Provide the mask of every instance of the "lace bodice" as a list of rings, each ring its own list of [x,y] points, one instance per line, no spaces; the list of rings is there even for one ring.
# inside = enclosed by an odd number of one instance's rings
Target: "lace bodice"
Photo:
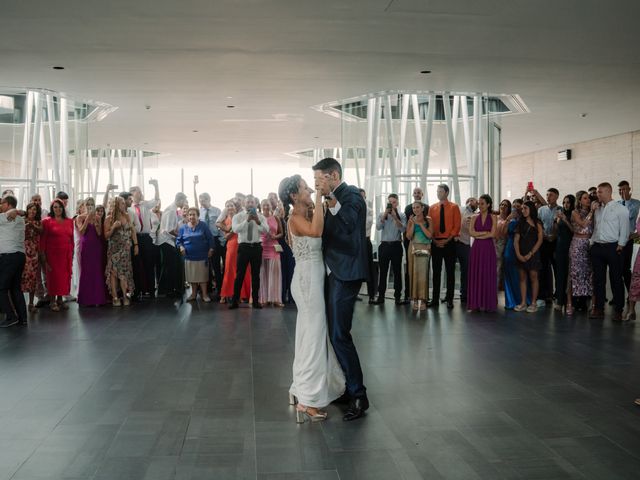
[[[299,237],[291,234],[292,245],[291,246],[296,262],[299,262],[309,260],[322,260],[322,239],[318,237],[309,237],[305,236]]]

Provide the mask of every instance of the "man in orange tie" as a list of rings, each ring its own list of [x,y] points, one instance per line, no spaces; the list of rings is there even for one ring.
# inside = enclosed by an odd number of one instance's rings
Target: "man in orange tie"
[[[456,251],[454,239],[459,236],[461,224],[461,214],[458,205],[448,200],[449,188],[446,184],[441,184],[437,188],[438,203],[433,204],[428,211],[433,223],[432,263],[433,267],[433,291],[432,298],[428,305],[430,307],[438,307],[440,300],[440,292],[442,265],[444,260],[447,280],[445,301],[448,309],[453,309],[453,298],[455,286],[455,273]]]

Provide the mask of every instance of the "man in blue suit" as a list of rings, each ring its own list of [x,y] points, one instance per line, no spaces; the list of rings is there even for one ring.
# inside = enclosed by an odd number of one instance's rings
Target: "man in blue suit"
[[[362,417],[369,406],[359,358],[351,336],[352,321],[355,303],[362,283],[367,278],[368,264],[366,245],[366,205],[357,187],[347,185],[342,179],[342,168],[334,158],[325,158],[313,166],[315,185],[327,199],[327,209],[322,237],[324,258],[328,275],[325,288],[325,300],[330,338],[338,360],[345,374],[346,382],[346,395],[349,401],[349,406],[342,420],[349,421]]]

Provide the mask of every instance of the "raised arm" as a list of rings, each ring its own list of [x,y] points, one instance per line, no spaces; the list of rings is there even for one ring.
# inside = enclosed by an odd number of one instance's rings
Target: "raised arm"
[[[292,215],[289,220],[290,232],[297,236],[305,236],[317,238],[322,236],[324,225],[324,209],[320,191],[320,189],[316,189],[316,195],[314,212],[311,222],[308,221],[299,215]]]
[[[194,176],[193,185],[194,200],[195,208],[197,208],[199,210],[198,196],[197,191],[197,185],[199,182],[198,176]]]

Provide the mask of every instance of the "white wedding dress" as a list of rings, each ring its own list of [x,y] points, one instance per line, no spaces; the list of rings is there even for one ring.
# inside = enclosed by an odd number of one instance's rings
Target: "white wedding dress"
[[[300,237],[291,235],[293,252],[296,262],[291,287],[291,292],[298,308],[295,343],[295,356],[293,366],[293,382],[289,392],[296,396],[300,404],[312,407],[324,407],[342,395],[345,390],[345,378],[329,339],[325,309],[324,292],[325,268],[322,252],[322,238]]]

